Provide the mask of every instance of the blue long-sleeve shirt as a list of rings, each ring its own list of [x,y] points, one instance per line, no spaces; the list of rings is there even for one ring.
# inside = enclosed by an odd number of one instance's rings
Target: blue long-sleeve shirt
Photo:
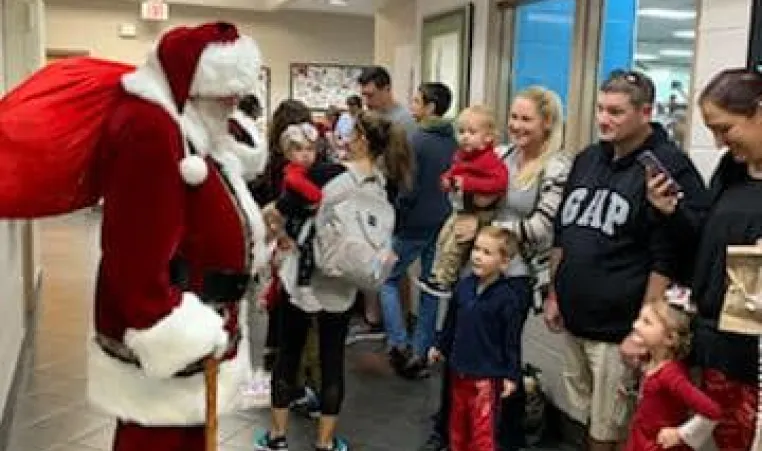
[[[460,280],[456,286],[449,306],[444,328],[440,335],[437,347],[447,359],[450,367],[453,371],[466,376],[478,378],[498,378],[519,381],[521,376],[521,340],[524,323],[528,313],[531,285],[527,277],[506,277],[502,276],[482,291],[478,291],[478,278],[472,274]]]

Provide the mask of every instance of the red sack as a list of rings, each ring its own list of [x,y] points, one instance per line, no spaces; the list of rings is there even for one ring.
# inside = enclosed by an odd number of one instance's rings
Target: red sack
[[[0,100],[0,218],[28,218],[66,213],[95,204],[101,195],[100,183],[94,168],[97,147],[103,128],[117,100],[123,95],[119,80],[123,75],[134,70],[134,66],[89,58],[70,58],[53,63],[41,69]]]

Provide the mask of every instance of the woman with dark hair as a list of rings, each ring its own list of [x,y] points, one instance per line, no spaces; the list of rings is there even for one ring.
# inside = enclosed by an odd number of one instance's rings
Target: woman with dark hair
[[[318,266],[312,275],[311,284],[317,305],[307,304],[295,297],[284,303],[283,330],[289,332],[283,336],[272,378],[272,423],[270,429],[256,438],[255,447],[260,451],[276,451],[288,449],[286,437],[288,422],[288,406],[293,400],[299,364],[310,324],[313,320],[317,321],[321,375],[321,411],[315,447],[316,451],[345,451],[349,446],[334,435],[344,395],[344,346],[352,306],[359,288],[346,280],[325,275]],[[383,197],[387,179],[408,187],[411,179],[412,161],[404,130],[377,115],[364,113],[359,116],[349,143],[349,161],[344,165],[337,164],[327,165],[311,174],[316,183],[320,183],[325,203],[330,203],[356,189],[371,190]],[[271,229],[277,235],[282,233],[283,218],[273,209],[266,209],[265,215]],[[358,180],[362,181],[358,189]]]
[[[283,133],[289,126],[304,123],[311,123],[312,118],[309,108],[299,100],[287,100],[278,105],[274,113],[268,131],[268,150],[269,156],[264,172],[260,177],[249,184],[249,188],[256,202],[263,207],[272,203],[281,195],[285,168],[288,162],[281,146],[281,137]],[[261,295],[267,298],[268,319],[263,360],[264,374],[270,373],[274,366],[282,332],[281,321],[284,303],[282,290],[279,283],[274,278]],[[303,404],[308,411],[316,408],[317,403],[314,394],[310,391],[304,391],[302,402],[297,403],[300,408]],[[249,388],[250,393],[257,398],[262,398],[262,381],[254,380]],[[257,302],[249,302],[250,317],[253,317]],[[256,360],[252,354],[252,363]],[[254,345],[250,349],[257,349]]]
[[[718,146],[727,150],[712,178],[710,188],[712,205],[700,231],[693,278],[692,296],[697,305],[698,313],[695,325],[694,352],[695,362],[702,370],[704,389],[722,408],[723,415],[714,433],[716,444],[721,451],[742,451],[762,449],[762,421],[760,397],[762,380],[762,337],[731,333],[719,330],[718,323],[728,285],[726,278],[726,248],[731,245],[752,245],[762,240],[762,74],[745,69],[724,70],[712,79],[702,92],[699,101],[705,125],[712,132]],[[666,176],[653,174],[649,181],[649,199],[654,206],[674,222],[676,232],[699,232],[695,218],[687,217],[679,196],[675,195]],[[627,353],[638,346],[631,343]]]
[[[252,183],[249,188],[258,204],[264,206],[276,200],[280,194],[283,177],[283,171],[287,162],[279,143],[282,134],[288,126],[301,123],[312,123],[312,117],[309,109],[302,101],[290,99],[281,102],[274,112],[268,128],[268,136],[267,140],[269,155],[268,162],[264,174]]]

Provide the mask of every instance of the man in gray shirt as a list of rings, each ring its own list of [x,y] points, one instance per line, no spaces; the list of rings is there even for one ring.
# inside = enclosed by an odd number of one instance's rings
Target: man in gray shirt
[[[406,106],[399,103],[395,100],[392,91],[391,78],[388,72],[384,67],[378,66],[371,66],[364,69],[357,81],[361,87],[361,92],[368,109],[376,112],[382,115],[387,119],[403,127],[410,136],[416,128],[416,123],[411,114]]]

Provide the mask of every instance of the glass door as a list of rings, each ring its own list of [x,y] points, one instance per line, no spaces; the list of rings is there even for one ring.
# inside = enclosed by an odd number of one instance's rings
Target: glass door
[[[541,0],[519,3],[502,10],[503,17],[501,78],[500,82],[498,116],[504,126],[507,122],[509,106],[512,98],[521,91],[533,85],[541,85],[558,93],[566,108],[568,104],[568,95],[572,62],[575,13],[575,0]]]

